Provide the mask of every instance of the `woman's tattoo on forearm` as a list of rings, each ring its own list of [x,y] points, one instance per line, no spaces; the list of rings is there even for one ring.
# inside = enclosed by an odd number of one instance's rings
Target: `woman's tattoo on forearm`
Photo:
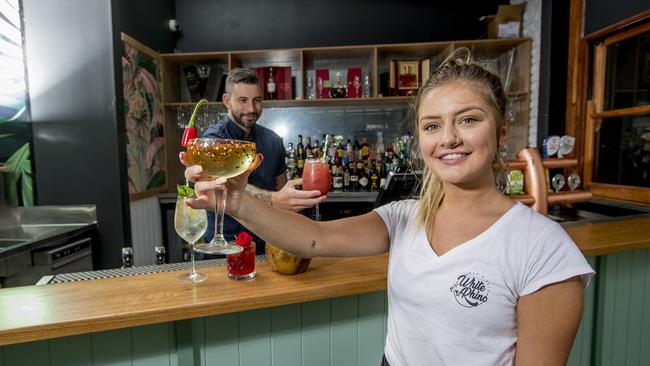
[[[312,240],[311,243],[311,248],[314,249],[316,245],[316,241],[314,240]]]

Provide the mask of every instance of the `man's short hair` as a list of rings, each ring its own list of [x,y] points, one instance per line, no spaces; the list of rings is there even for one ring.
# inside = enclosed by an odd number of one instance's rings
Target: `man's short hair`
[[[251,85],[259,85],[259,79],[255,71],[249,68],[236,68],[230,71],[226,79],[226,93],[229,94],[235,84],[239,84],[241,83]]]

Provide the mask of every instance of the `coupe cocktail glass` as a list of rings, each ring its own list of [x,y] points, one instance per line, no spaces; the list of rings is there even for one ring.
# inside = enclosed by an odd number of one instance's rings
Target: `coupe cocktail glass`
[[[331,182],[331,176],[328,163],[318,159],[306,159],[303,171],[302,184],[303,190],[319,190],[322,196],[330,192]],[[321,219],[318,203],[315,207],[315,220],[320,221]]]
[[[212,179],[220,177],[229,178],[237,176],[247,170],[255,160],[257,152],[255,143],[246,141],[215,138],[198,138],[190,141],[187,147],[188,160],[194,165],[201,165],[204,173]],[[223,235],[224,212],[226,203],[226,188],[215,190],[215,233],[211,243],[196,245],[195,250],[199,252],[211,254],[234,254],[242,251],[242,247],[227,242]]]
[[[174,226],[177,233],[181,238],[190,244],[190,252],[192,267],[191,272],[180,276],[180,280],[184,282],[198,283],[207,279],[207,275],[196,272],[194,258],[194,245],[204,234],[207,228],[207,215],[205,210],[196,210],[187,205],[184,197],[178,197],[176,203],[174,222]]]

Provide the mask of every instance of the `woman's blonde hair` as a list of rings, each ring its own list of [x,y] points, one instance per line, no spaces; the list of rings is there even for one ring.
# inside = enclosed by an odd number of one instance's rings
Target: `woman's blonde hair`
[[[449,82],[464,82],[471,83],[472,90],[482,96],[493,108],[495,112],[496,126],[495,136],[498,144],[505,119],[507,100],[500,78],[472,59],[470,51],[464,47],[458,49],[446,58],[437,69],[433,71],[429,79],[422,85],[416,98],[415,107],[415,138],[414,149],[417,154],[421,152],[418,145],[419,137],[418,123],[420,106],[424,97],[429,94],[432,90]],[[442,182],[425,164],[423,179],[420,188],[420,197],[421,205],[416,220],[418,225],[426,227],[432,223],[445,194]],[[507,166],[497,148],[492,166],[496,181],[504,182],[507,171]]]

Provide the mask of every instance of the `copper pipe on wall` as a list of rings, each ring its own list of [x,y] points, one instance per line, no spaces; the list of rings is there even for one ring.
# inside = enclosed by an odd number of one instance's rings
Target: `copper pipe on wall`
[[[527,148],[517,152],[517,159],[520,160],[525,161],[527,165],[527,169],[524,170],[524,180],[526,192],[535,200],[531,207],[540,213],[545,215],[548,213],[547,198],[547,189],[544,169],[539,151],[535,148]]]

